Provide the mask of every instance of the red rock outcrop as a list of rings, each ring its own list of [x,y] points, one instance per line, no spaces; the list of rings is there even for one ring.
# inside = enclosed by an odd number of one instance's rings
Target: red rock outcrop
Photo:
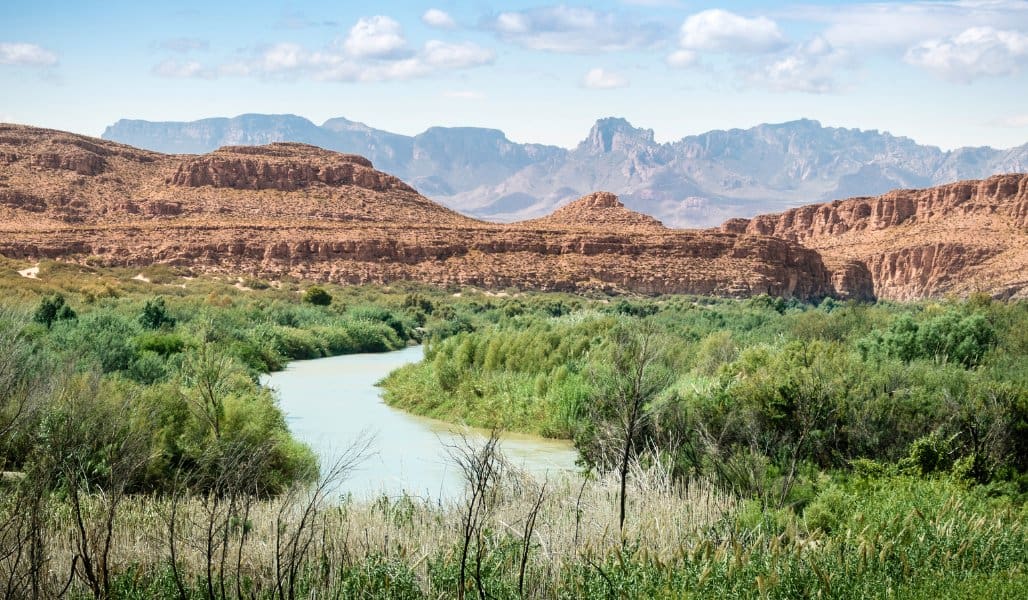
[[[379,192],[393,190],[415,192],[412,188],[397,178],[375,170],[370,161],[362,157],[332,152],[304,144],[292,143],[276,143],[258,147],[225,147],[207,155],[192,157],[182,162],[168,182],[174,185],[192,187],[208,186],[241,190],[273,189],[283,191],[292,191],[318,184],[330,186],[353,186]]]
[[[819,252],[829,266],[863,264],[869,274],[874,296],[900,300],[979,292],[1000,296],[1028,297],[1028,174],[1009,174],[978,181],[967,181],[921,190],[896,190],[875,198],[858,198],[796,208],[779,214],[758,216],[748,221],[744,230],[748,233],[774,236],[796,241]],[[833,279],[839,292],[846,294],[858,280],[833,270]],[[739,224],[732,224],[732,230],[743,230]]]
[[[597,193],[571,204],[544,220],[504,225],[472,220],[431,202],[397,179],[374,169],[369,161],[300,144],[279,144],[250,148],[229,147],[204,156],[167,156],[64,133],[0,124],[0,153],[31,157],[41,148],[72,157],[93,144],[104,163],[103,171],[91,173],[40,168],[22,159],[0,166],[0,250],[3,255],[29,259],[91,260],[113,265],[142,265],[158,262],[188,264],[196,268],[273,276],[289,274],[306,278],[358,283],[415,280],[442,285],[469,285],[554,290],[602,290],[610,292],[677,293],[742,296],[764,293],[814,299],[832,293],[830,274],[817,253],[792,242],[761,235],[665,229],[657,220],[627,210],[613,194]]]
[[[522,225],[539,225],[578,228],[605,228],[622,231],[626,229],[665,229],[662,223],[653,217],[627,209],[617,196],[609,192],[599,191],[582,197],[558,209],[546,217],[523,222]]]

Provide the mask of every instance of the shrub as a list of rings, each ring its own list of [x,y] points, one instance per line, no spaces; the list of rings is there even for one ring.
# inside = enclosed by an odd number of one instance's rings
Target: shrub
[[[333,298],[325,289],[319,286],[312,286],[306,290],[303,296],[303,301],[316,306],[327,306],[331,304]]]
[[[168,314],[164,298],[158,297],[146,302],[142,312],[139,317],[140,324],[146,329],[155,330],[163,328],[175,328],[176,320]]]
[[[64,297],[60,294],[53,294],[42,299],[36,309],[33,316],[33,320],[50,328],[54,322],[61,320],[70,320],[78,318],[75,311],[66,304]]]

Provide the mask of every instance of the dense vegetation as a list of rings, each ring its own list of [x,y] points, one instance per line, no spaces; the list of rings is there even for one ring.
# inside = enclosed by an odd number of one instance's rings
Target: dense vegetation
[[[6,597],[188,598],[653,597],[1026,597],[1028,589],[1028,303],[978,299],[897,305],[825,302],[815,307],[766,297],[739,302],[679,297],[652,299],[588,298],[554,294],[496,294],[406,286],[368,287],[312,286],[296,280],[221,279],[163,266],[133,271],[44,263],[36,280],[16,275],[21,265],[0,259],[0,593]],[[489,440],[453,450],[469,488],[464,500],[443,505],[406,497],[359,503],[333,495],[333,485],[367,449],[359,439],[339,465],[316,465],[311,451],[291,438],[273,394],[259,385],[259,376],[294,359],[392,349],[425,342],[426,361],[397,371],[384,382],[388,401],[409,410],[448,420],[574,439],[587,474],[564,481],[537,482],[506,464]]]
[[[1028,304],[1000,303],[985,299],[904,305],[838,304],[830,299],[817,308],[759,297],[742,303],[673,299],[657,302],[588,303],[566,314],[513,310],[495,324],[429,344],[424,362],[396,371],[385,383],[388,401],[409,410],[452,420],[574,438],[587,466],[608,466],[611,459],[604,451],[604,428],[616,414],[602,404],[612,396],[606,388],[618,349],[625,346],[624,334],[650,337],[659,351],[653,363],[665,372],[646,400],[644,420],[634,442],[642,455],[668,454],[680,476],[708,474],[745,493],[763,495],[785,482],[787,491],[807,494],[821,471],[846,468],[858,459],[895,463],[903,458],[915,461],[923,473],[953,469],[981,483],[993,482],[1023,493],[1028,485],[1028,377]]]

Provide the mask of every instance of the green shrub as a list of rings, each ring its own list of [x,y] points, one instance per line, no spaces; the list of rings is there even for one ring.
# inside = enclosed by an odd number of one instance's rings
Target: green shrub
[[[332,302],[332,296],[323,288],[319,286],[312,286],[305,291],[303,295],[303,301],[316,306],[329,306]]]
[[[168,314],[165,301],[163,297],[158,297],[146,301],[143,310],[139,317],[139,323],[144,329],[156,330],[164,328],[174,328],[177,320]]]
[[[77,318],[76,312],[67,305],[64,297],[60,294],[53,294],[42,299],[39,303],[33,315],[33,320],[50,328],[54,322],[62,320],[72,320]]]

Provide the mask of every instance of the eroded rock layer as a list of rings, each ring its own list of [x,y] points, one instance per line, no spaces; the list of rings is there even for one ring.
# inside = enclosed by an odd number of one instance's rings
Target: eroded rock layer
[[[369,161],[300,144],[224,148],[207,155],[164,155],[66,133],[0,124],[0,254],[25,259],[90,260],[112,265],[184,264],[203,269],[268,276],[287,274],[308,278],[352,283],[414,280],[443,285],[469,285],[549,290],[703,294],[740,297],[763,293],[814,299],[833,294],[832,275],[818,253],[792,241],[755,233],[669,230],[652,218],[629,211],[612,194],[592,194],[545,219],[506,226],[469,219],[433,203],[396,178],[375,170]]]
[[[773,236],[795,241],[819,252],[833,272],[833,283],[843,295],[864,276],[844,275],[838,269],[846,265],[864,265],[876,297],[901,300],[982,292],[999,297],[1028,297],[1028,174],[1009,174],[978,181],[967,181],[921,190],[897,190],[875,198],[858,198],[802,207],[780,213],[727,223],[723,230]]]

